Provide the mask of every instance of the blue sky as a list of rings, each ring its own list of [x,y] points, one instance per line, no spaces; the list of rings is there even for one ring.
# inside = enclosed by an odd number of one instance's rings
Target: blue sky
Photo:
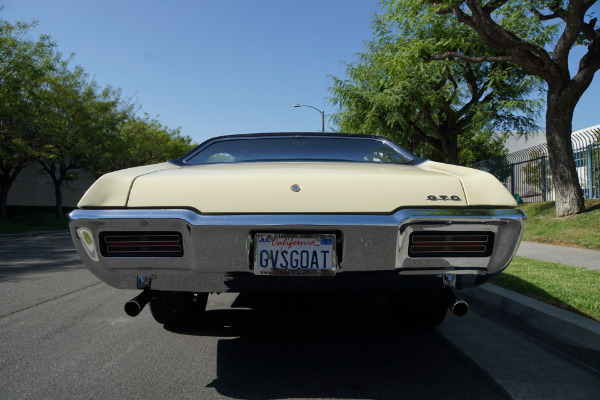
[[[181,127],[183,133],[198,143],[213,136],[238,133],[296,131],[321,131],[321,115],[311,108],[293,108],[294,104],[308,104],[323,110],[329,116],[335,111],[327,102],[329,80],[327,75],[344,76],[343,61],[352,61],[356,53],[363,50],[363,41],[371,39],[370,22],[379,5],[375,0],[208,0],[187,1],[179,0],[0,0],[6,6],[0,17],[7,20],[40,20],[36,34],[49,34],[64,54],[75,53],[74,63],[80,65],[101,84],[122,88],[124,95],[133,97],[142,106],[141,111],[157,117],[162,123],[172,128]],[[596,74],[595,79],[576,109],[573,124],[574,131],[599,124],[600,74]]]

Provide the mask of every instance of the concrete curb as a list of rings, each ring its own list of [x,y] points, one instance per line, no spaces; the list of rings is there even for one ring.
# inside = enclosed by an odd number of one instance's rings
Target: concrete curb
[[[590,319],[491,284],[487,283],[482,286],[463,290],[457,293],[476,308],[497,316],[510,322],[526,333],[556,347],[561,351],[574,357],[595,370],[600,372],[600,322]]]

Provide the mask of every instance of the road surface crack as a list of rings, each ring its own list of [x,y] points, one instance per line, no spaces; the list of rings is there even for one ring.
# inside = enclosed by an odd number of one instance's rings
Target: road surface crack
[[[90,288],[102,284],[102,282],[98,282],[93,284],[92,284],[60,295],[40,302],[32,305],[9,313],[5,315],[0,315],[0,319],[2,319],[13,315],[33,308],[47,303],[70,295]]]

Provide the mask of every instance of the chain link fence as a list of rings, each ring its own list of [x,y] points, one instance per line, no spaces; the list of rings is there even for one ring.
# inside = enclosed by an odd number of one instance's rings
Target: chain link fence
[[[548,160],[548,151],[546,143],[508,154],[507,156],[479,162],[471,165],[471,167],[489,172],[502,182],[518,201],[528,202],[547,201],[553,201],[555,197],[552,175]],[[600,124],[593,127],[572,133],[572,140],[575,162],[581,188],[585,199],[600,199]]]

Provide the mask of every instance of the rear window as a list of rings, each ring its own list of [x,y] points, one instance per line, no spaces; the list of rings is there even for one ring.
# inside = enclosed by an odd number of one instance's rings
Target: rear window
[[[409,154],[403,154],[400,149],[383,140],[373,138],[323,137],[253,137],[251,138],[237,138],[218,140],[208,144],[183,161],[188,164],[281,161],[335,161],[402,164],[410,162],[412,159]]]

